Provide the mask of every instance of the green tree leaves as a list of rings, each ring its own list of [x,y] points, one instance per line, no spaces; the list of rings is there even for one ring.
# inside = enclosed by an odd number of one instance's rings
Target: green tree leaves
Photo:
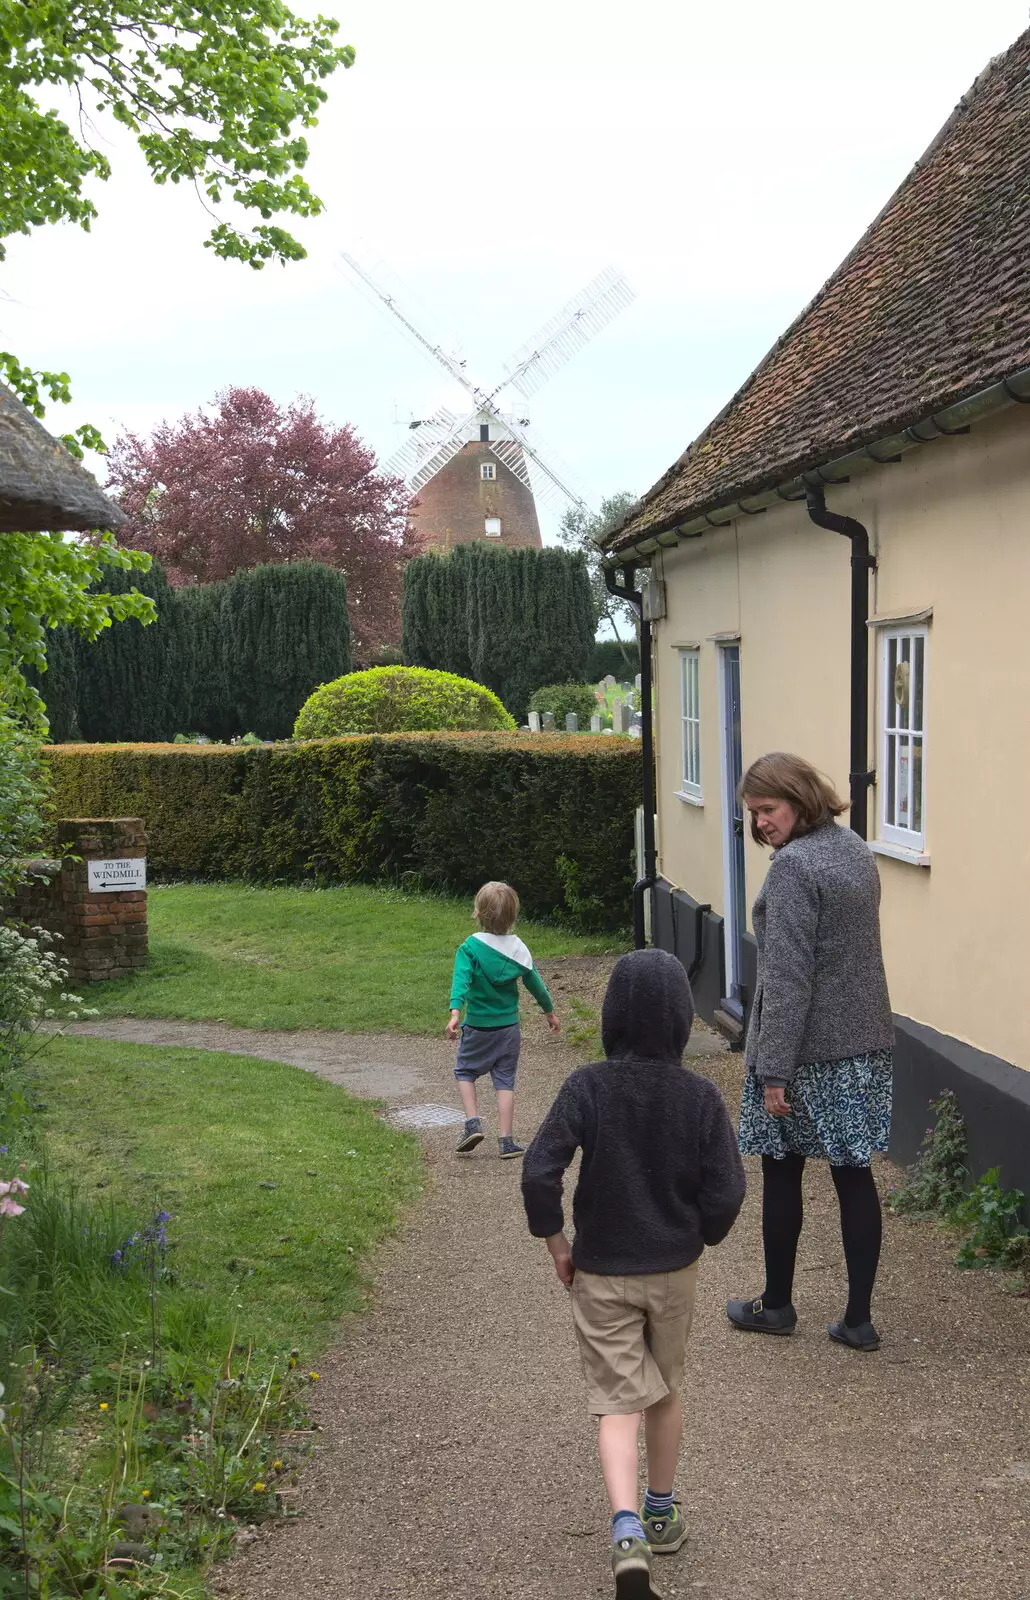
[[[98,212],[89,185],[112,174],[94,124],[108,115],[133,134],[156,184],[190,182],[209,207],[232,201],[239,209],[235,218],[216,217],[206,244],[218,255],[255,266],[303,257],[303,246],[275,219],[283,214],[315,216],[322,206],[301,175],[309,153],[302,130],[313,126],[327,93],[322,84],[338,67],[353,64],[353,48],[335,43],[336,21],[299,18],[277,0],[0,0],[0,261],[5,238],[64,220],[88,231]],[[45,631],[65,624],[91,640],[114,620],[152,621],[154,601],[129,584],[126,592],[108,593],[102,580],[109,569],[146,571],[150,557],[120,550],[112,538],[71,542],[58,533],[6,534],[0,544],[0,696],[9,709],[43,729],[42,701],[23,674],[46,672]],[[60,403],[70,399],[67,373],[32,370],[6,351],[0,354],[0,374],[37,418],[45,413],[44,396]],[[98,431],[86,423],[61,439],[73,456],[104,448]],[[52,105],[56,94],[68,100],[69,121]]]
[[[581,551],[586,558],[597,624],[605,621],[611,626],[615,639],[621,643],[622,635],[627,633],[632,638],[635,627],[635,616],[631,608],[608,591],[600,561],[600,541],[621,521],[636,502],[636,497],[625,491],[602,500],[599,512],[591,515],[584,507],[572,506],[564,513],[559,530],[559,539],[566,548]]]
[[[156,184],[190,182],[211,206],[230,201],[262,219],[249,228],[234,220],[216,219],[207,242],[217,255],[243,260],[255,268],[304,256],[303,246],[272,219],[283,213],[309,218],[323,208],[301,175],[308,158],[307,140],[297,130],[312,127],[327,96],[322,83],[339,67],[353,64],[354,48],[336,44],[337,22],[323,17],[300,19],[278,0],[42,0],[33,4],[0,0],[0,236],[27,232],[48,222],[70,221],[87,230],[98,211],[85,185],[110,176],[110,160],[95,146],[92,117],[107,113],[134,135]],[[55,88],[69,91],[74,126],[39,103]]]
[[[0,537],[0,702],[39,731],[45,731],[44,707],[39,694],[24,678],[25,666],[45,674],[47,629],[66,624],[88,639],[95,639],[112,621],[133,617],[148,623],[155,615],[154,602],[131,585],[122,593],[111,592],[104,581],[111,571],[147,571],[151,557],[141,552],[121,550],[109,535],[90,542],[69,541],[60,532],[9,533]]]

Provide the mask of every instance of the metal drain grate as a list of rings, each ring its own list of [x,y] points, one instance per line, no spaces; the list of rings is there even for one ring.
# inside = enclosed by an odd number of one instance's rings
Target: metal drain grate
[[[409,1107],[393,1113],[390,1120],[401,1126],[420,1129],[453,1125],[465,1121],[464,1112],[443,1104],[427,1103]]]

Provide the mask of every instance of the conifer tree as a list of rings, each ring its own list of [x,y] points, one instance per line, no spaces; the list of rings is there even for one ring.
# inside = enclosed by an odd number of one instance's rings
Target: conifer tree
[[[252,731],[270,739],[290,738],[298,711],[315,689],[351,671],[351,641],[344,574],[314,561],[268,565],[240,572],[227,582],[225,642],[228,652],[229,697],[238,732]]]
[[[78,696],[76,633],[66,625],[46,630],[44,644],[47,670],[41,673],[34,667],[23,667],[26,682],[37,691],[44,705],[49,728],[48,737],[51,743],[62,743],[76,737]]]
[[[239,732],[233,710],[227,638],[229,632],[228,581],[184,587],[175,593],[181,611],[189,658],[188,678],[189,692],[186,716],[179,731],[197,733],[216,740],[229,739]]]
[[[414,559],[407,569],[404,620],[405,661],[471,677],[497,692],[513,716],[524,717],[531,692],[547,683],[582,681],[594,638],[595,614],[584,556],[554,549],[497,549],[478,541],[458,548],[447,556],[429,555]]]
[[[166,740],[184,727],[190,701],[190,657],[181,608],[160,564],[155,561],[147,573],[111,571],[105,581],[113,594],[135,587],[156,602],[157,620],[146,628],[134,618],[114,622],[93,641],[82,639],[76,641],[76,668],[78,687],[78,721],[84,738],[93,742]]]

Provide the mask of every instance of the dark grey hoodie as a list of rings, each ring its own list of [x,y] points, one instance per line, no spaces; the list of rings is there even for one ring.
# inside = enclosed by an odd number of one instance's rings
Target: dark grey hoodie
[[[584,1271],[612,1276],[672,1271],[696,1261],[705,1245],[719,1244],[735,1222],[745,1193],[744,1170],[724,1103],[714,1083],[683,1068],[682,1057],[693,1019],[693,1000],[683,966],[666,952],[647,950],[622,956],[613,970],[602,1008],[602,1036],[607,1060],[578,1068],[565,1082],[525,1156],[522,1177],[523,1197],[531,1233],[546,1238],[563,1230],[562,1179],[578,1147],[583,1153],[573,1205],[575,1266]]]

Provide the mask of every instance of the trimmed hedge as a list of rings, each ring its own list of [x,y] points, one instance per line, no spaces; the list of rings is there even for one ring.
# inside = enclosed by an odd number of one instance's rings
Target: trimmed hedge
[[[619,682],[631,682],[640,671],[640,650],[636,637],[626,641],[625,654],[617,639],[596,639],[586,666],[584,676],[589,683],[596,683],[608,675],[614,676]],[[631,659],[627,664],[626,655]]]
[[[148,829],[148,874],[154,879],[232,879],[333,882],[389,880],[463,894],[494,877],[513,882],[529,916],[557,918],[585,932],[622,928],[629,921],[633,867],[634,817],[642,781],[639,743],[580,735],[542,739],[516,733],[365,735],[271,748],[188,746],[51,746],[46,751],[58,816],[142,816]]]
[[[532,696],[529,703],[529,710],[537,712],[554,712],[558,729],[564,729],[566,715],[571,712],[578,716],[581,728],[589,728],[589,719],[600,709],[594,688],[580,683],[565,683],[540,687]]]
[[[514,729],[515,723],[497,697],[480,683],[446,672],[406,666],[382,666],[343,676],[316,689],[302,706],[293,731],[296,739],[326,738],[356,733],[383,733],[440,730],[484,731]]]

